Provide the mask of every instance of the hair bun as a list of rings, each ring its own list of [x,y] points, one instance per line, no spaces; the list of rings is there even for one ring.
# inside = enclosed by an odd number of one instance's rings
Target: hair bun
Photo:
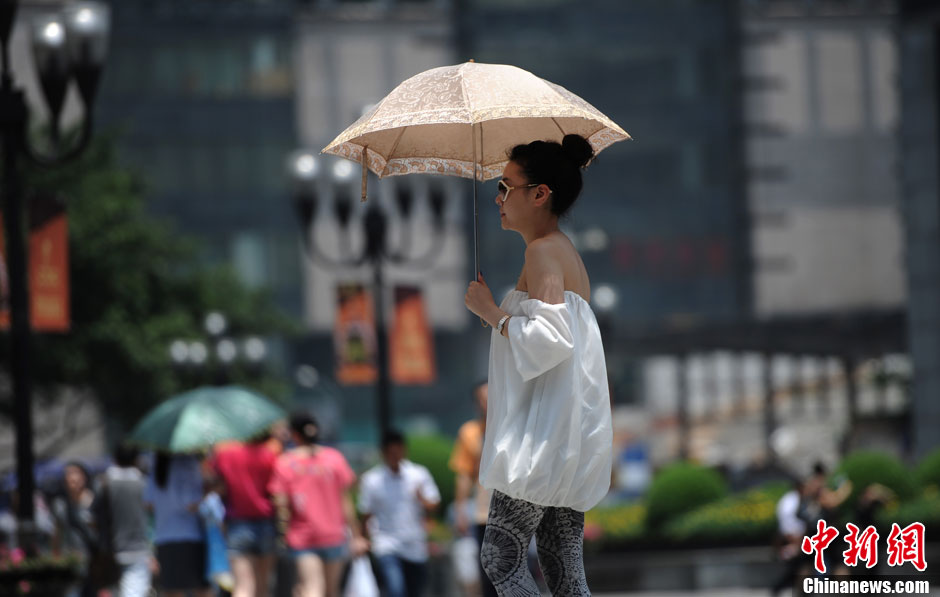
[[[591,145],[583,136],[576,134],[566,134],[562,141],[562,149],[566,156],[580,168],[584,168],[594,156],[594,151]]]

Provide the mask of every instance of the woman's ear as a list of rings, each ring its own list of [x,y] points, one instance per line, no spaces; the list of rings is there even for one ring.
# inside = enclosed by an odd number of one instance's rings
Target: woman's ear
[[[545,185],[543,184],[536,187],[536,193],[534,198],[534,202],[536,206],[541,207],[545,205],[551,196],[551,190]]]

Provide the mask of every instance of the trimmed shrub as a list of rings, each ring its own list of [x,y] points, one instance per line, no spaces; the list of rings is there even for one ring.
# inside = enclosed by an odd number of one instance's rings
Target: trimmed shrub
[[[923,522],[928,529],[940,525],[940,493],[933,487],[928,487],[921,495],[901,503],[894,502],[889,504],[877,514],[876,519],[879,530],[885,533],[889,532],[892,523],[898,523],[902,528],[914,522]]]
[[[664,531],[665,536],[672,541],[681,543],[686,542],[716,544],[768,543],[773,539],[776,529],[776,503],[789,488],[787,483],[773,482],[738,495],[734,495],[691,511],[666,524]]]
[[[599,540],[603,543],[620,543],[634,541],[641,538],[645,532],[646,506],[641,501],[613,506],[606,506],[594,508],[585,514],[585,541]]]
[[[437,434],[409,436],[407,440],[409,460],[427,467],[433,478],[441,494],[441,504],[437,514],[442,517],[454,498],[455,488],[455,473],[449,468],[448,463],[453,444],[453,440],[445,436]]]
[[[930,486],[935,486],[940,488],[940,449],[937,449],[925,456],[916,468],[915,477],[920,486],[926,488]]]
[[[650,530],[659,530],[666,522],[706,504],[725,497],[728,492],[727,486],[721,475],[712,469],[690,463],[680,462],[666,467],[657,474],[652,483],[646,496],[647,510],[646,524]]]
[[[847,455],[836,471],[847,475],[853,485],[852,494],[847,502],[854,505],[859,494],[865,487],[873,483],[879,483],[891,489],[901,501],[915,497],[917,487],[906,467],[895,457],[883,452],[871,451],[857,451]]]

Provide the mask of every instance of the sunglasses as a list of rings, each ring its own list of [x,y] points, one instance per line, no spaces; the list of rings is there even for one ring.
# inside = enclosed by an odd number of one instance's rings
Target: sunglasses
[[[513,186],[507,185],[504,181],[500,180],[497,184],[498,191],[497,198],[500,202],[505,203],[511,191],[518,188],[530,188],[538,186],[542,183],[533,183],[525,185]]]

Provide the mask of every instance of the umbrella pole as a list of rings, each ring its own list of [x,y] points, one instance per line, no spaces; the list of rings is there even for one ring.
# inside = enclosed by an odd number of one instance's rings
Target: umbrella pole
[[[477,198],[477,162],[476,135],[474,131],[475,124],[471,124],[471,128],[473,169],[473,224],[474,246],[474,281],[479,280],[480,269],[479,264],[479,216]]]
[[[477,198],[477,176],[478,164],[476,146],[476,137],[474,130],[475,124],[471,124],[471,132],[473,156],[473,223],[474,245],[474,281],[478,281],[480,277],[479,256],[479,216]],[[480,316],[481,325],[485,328],[488,327],[487,322]]]

